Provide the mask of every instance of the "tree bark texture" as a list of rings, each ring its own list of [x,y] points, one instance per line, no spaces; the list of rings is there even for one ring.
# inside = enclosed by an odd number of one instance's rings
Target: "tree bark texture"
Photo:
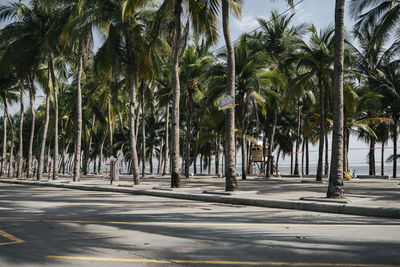
[[[165,129],[165,142],[164,161],[164,165],[162,174],[163,176],[167,174],[168,173],[168,169],[169,163],[168,165],[169,151],[169,101],[166,106],[166,110]]]
[[[173,79],[173,95],[172,118],[172,124],[171,147],[171,161],[172,165],[171,176],[171,188],[180,188],[179,163],[179,130],[180,116],[179,112],[180,110],[179,106],[180,102],[180,89],[179,66],[180,43],[181,37],[181,22],[182,4],[182,0],[176,0],[175,4],[174,13],[174,40],[172,50],[172,57]]]
[[[375,162],[375,147],[376,141],[372,136],[370,139],[370,145],[369,156],[369,175],[376,175]]]
[[[130,147],[132,164],[133,178],[135,186],[140,184],[140,177],[138,161],[137,148],[137,142],[135,130],[136,130],[135,123],[135,112],[136,90],[136,82],[135,75],[132,69],[130,71],[130,103],[129,107],[130,113]],[[139,116],[139,114],[136,115]]]
[[[59,136],[58,131],[59,110],[58,103],[58,91],[55,74],[54,71],[53,63],[53,59],[51,55],[50,55],[48,59],[48,66],[50,70],[53,91],[54,101],[54,147],[53,174],[52,179],[57,181],[58,177],[58,164],[59,148],[59,144],[58,140]]]
[[[393,157],[394,155],[393,164],[393,178],[396,178],[397,176],[397,148],[398,130],[398,119],[396,119],[394,120],[393,129],[394,129],[393,134]]]
[[[82,41],[80,45],[78,74],[77,75],[77,100],[76,98],[77,103],[76,110],[77,114],[75,140],[75,151],[74,168],[74,172],[73,181],[75,182],[80,181],[81,158],[81,150],[82,128],[82,100],[81,83],[84,64],[84,46]]]
[[[226,124],[225,147],[225,176],[226,180],[225,189],[227,191],[236,191],[238,188],[236,177],[236,166],[235,143],[235,138],[234,134],[235,128],[235,111],[234,107],[226,110]],[[234,97],[235,95],[235,58],[234,51],[230,34],[229,9],[229,0],[222,0],[222,20],[223,32],[226,45],[227,53],[227,95]]]
[[[46,111],[45,122],[43,127],[43,131],[41,137],[41,142],[39,158],[38,165],[37,176],[37,180],[41,180],[43,174],[44,164],[45,148],[47,136],[49,120],[50,99],[50,91],[51,93],[50,86],[51,82],[50,71],[48,73],[48,92],[46,96]]]
[[[7,160],[6,156],[7,150],[7,124],[6,111],[4,108],[3,125],[3,145],[2,156],[2,160],[0,174],[1,178],[3,176],[6,170]]]
[[[33,154],[33,146],[35,130],[35,123],[36,117],[34,105],[34,97],[35,99],[34,92],[34,86],[30,76],[28,79],[29,85],[29,89],[30,107],[32,115],[31,128],[29,143],[28,154],[27,176],[27,178],[31,178],[32,174],[31,170],[32,168]]]
[[[267,178],[270,178],[272,173],[273,173],[273,166],[274,158],[273,154],[274,150],[275,136],[277,124],[277,112],[275,109],[273,112],[273,120],[271,130],[268,147],[267,154],[268,154],[267,165],[267,170],[265,174],[266,179]],[[291,166],[291,173],[293,173],[292,170],[293,169]],[[293,153],[291,155],[293,158]]]
[[[321,78],[320,77],[319,82],[320,97],[319,102],[320,117],[319,134],[319,144],[318,159],[317,172],[316,181],[322,181],[323,158],[324,146],[325,137],[324,133],[325,129],[325,111],[323,103],[324,101],[324,95],[325,91],[323,87],[324,86]]]
[[[23,176],[22,163],[23,165],[23,130],[24,110],[24,105],[23,101],[24,87],[23,81],[21,81],[20,88],[20,113],[19,132],[19,143],[18,162],[18,167],[17,176],[18,178],[22,178]]]
[[[299,151],[301,139],[300,133],[301,131],[301,121],[300,106],[300,102],[298,102],[297,113],[297,132],[296,137],[295,158],[294,175],[299,175]]]
[[[335,15],[335,38],[334,61],[334,75],[333,98],[333,129],[331,162],[331,166],[329,180],[329,185],[327,193],[327,198],[343,198],[344,194],[343,177],[344,179],[343,160],[343,128],[344,124],[343,93],[343,80],[344,58],[344,16],[345,0],[336,0]]]

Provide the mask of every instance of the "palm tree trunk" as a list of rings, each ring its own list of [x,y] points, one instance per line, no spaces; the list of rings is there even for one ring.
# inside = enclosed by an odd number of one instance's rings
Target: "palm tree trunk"
[[[186,144],[185,151],[185,174],[186,178],[189,178],[190,158],[190,154],[191,146],[190,141],[191,143],[191,119],[192,115],[191,104],[191,100],[192,96],[190,92],[189,91],[186,99],[186,117],[187,121],[186,126],[186,139],[185,146]],[[191,89],[186,90],[188,91]]]
[[[226,110],[226,126],[225,149],[225,171],[226,183],[225,187],[226,191],[236,191],[238,188],[236,177],[236,166],[235,143],[234,131],[235,127],[235,108],[231,108]],[[235,58],[234,51],[230,34],[229,9],[229,0],[222,0],[222,14],[223,30],[227,51],[227,96],[235,97]]]
[[[347,135],[346,133],[347,131],[344,126],[343,135],[343,161],[344,167],[343,167],[345,172],[350,171],[348,170],[347,157]]]
[[[197,168],[197,161],[199,152],[198,151],[198,143],[200,135],[200,132],[197,126],[196,128],[196,135],[195,139],[194,156],[194,174],[197,174],[198,173]]]
[[[29,87],[30,107],[32,115],[31,128],[29,144],[28,153],[28,161],[27,174],[27,178],[31,178],[32,160],[33,150],[33,146],[35,127],[35,122],[36,116],[34,106],[34,86],[30,76],[28,77]]]
[[[262,159],[263,157],[263,161],[261,165],[261,171],[265,176],[266,166],[266,161],[267,145],[267,137],[266,130],[263,131],[263,136],[262,143],[263,149],[262,147],[263,151],[262,152],[263,154]]]
[[[96,118],[94,113],[92,116],[92,120],[91,129],[89,129],[89,138],[86,150],[85,151],[86,156],[85,157],[85,162],[86,160],[85,167],[85,171],[86,175],[89,174],[90,174],[90,152],[92,147],[92,143],[94,132],[95,122]]]
[[[292,146],[290,153],[290,173],[292,176],[294,172],[293,171],[293,148]]]
[[[150,174],[152,175],[154,174],[153,165],[153,146],[150,146],[149,157],[150,170]]]
[[[106,131],[103,136],[101,140],[101,142],[99,148],[99,157],[98,172],[101,172],[102,171],[103,157],[103,153],[104,145],[106,138],[108,134],[107,131],[108,131],[107,129],[109,128],[106,128]]]
[[[146,142],[145,127],[146,129],[145,122],[145,86],[143,81],[141,82],[142,90],[141,100],[142,120],[142,163],[142,178],[146,177],[145,176],[146,164]]]
[[[376,141],[372,136],[370,142],[369,160],[369,175],[376,175],[375,164],[375,147]]]
[[[323,162],[324,142],[325,138],[324,134],[325,126],[325,120],[324,103],[323,105],[324,97],[324,91],[322,78],[319,79],[320,98],[319,105],[320,113],[320,117],[319,138],[319,150],[318,159],[317,172],[316,181],[322,181],[322,174]]]
[[[327,175],[328,175],[329,167],[329,156],[328,152],[329,150],[328,135],[326,131],[324,135],[325,137],[325,144],[324,142],[325,146],[325,169],[324,174]]]
[[[306,175],[309,175],[309,145],[308,136],[305,140],[306,148]]]
[[[39,161],[37,173],[37,180],[41,180],[42,179],[44,164],[45,148],[47,136],[49,120],[50,97],[50,82],[51,76],[50,78],[50,73],[48,73],[48,89],[49,91],[46,96],[46,112],[45,121],[42,134],[41,137],[41,144],[40,148]]]
[[[276,174],[280,173],[279,172],[279,160],[281,151],[279,148],[276,160]]]
[[[172,127],[171,146],[171,161],[172,165],[171,176],[171,188],[180,188],[179,165],[179,114],[180,90],[179,67],[179,58],[181,35],[181,22],[182,4],[182,0],[175,0],[174,17],[174,40],[172,50],[172,57],[173,79],[174,86],[173,89]]]
[[[135,137],[136,136],[135,129],[136,131],[135,122],[135,112],[136,90],[136,80],[134,72],[132,68],[133,67],[130,67],[129,72],[130,72],[129,76],[130,96],[130,103],[129,107],[130,115],[130,147],[132,164],[133,176],[134,184],[139,186],[140,182],[140,176],[138,163],[137,148],[137,141]],[[139,114],[136,115],[139,116]]]
[[[82,101],[81,82],[84,62],[84,46],[82,41],[79,45],[80,52],[79,50],[79,63],[77,79],[77,104],[76,108],[77,116],[76,126],[75,141],[75,151],[74,168],[74,172],[73,181],[75,182],[80,181],[81,156],[81,149],[82,127]]]
[[[203,155],[200,155],[200,174],[203,174]]]
[[[111,110],[111,98],[109,97],[107,101],[107,117],[108,123],[109,141],[109,155],[112,156],[113,154],[113,129],[112,125]]]
[[[159,152],[158,162],[157,173],[158,174],[162,173],[161,172],[162,163],[163,153],[163,145],[164,147],[163,140],[165,139],[161,138],[160,142],[161,141]]]
[[[252,171],[252,166],[251,155],[250,151],[251,153],[251,144],[249,140],[247,140],[247,166],[246,171],[248,175],[250,175]]]
[[[246,140],[245,136],[246,132],[245,125],[245,120],[244,99],[244,90],[239,89],[239,92],[237,98],[237,105],[238,109],[237,109],[239,116],[238,120],[239,122],[241,137],[240,136],[241,146],[241,154],[242,176],[242,180],[246,180],[247,179],[247,175],[246,171],[247,167],[247,161]]]
[[[268,154],[267,166],[267,170],[265,176],[266,178],[270,178],[272,173],[273,173],[273,164],[274,158],[273,156],[275,139],[275,135],[277,124],[277,112],[275,109],[273,112],[273,119],[270,136],[269,141],[267,154]],[[293,158],[293,154],[291,154],[292,156]],[[292,174],[292,169],[291,172]]]
[[[58,100],[58,90],[54,71],[52,55],[49,55],[48,62],[48,68],[49,66],[52,81],[54,98],[54,152],[53,177],[52,175],[53,180],[57,180],[58,178],[58,164],[59,148],[58,137],[59,139],[58,132],[58,119],[59,115]]]
[[[23,130],[24,110],[24,105],[23,101],[24,87],[23,81],[21,81],[20,86],[20,113],[19,132],[19,143],[18,162],[18,167],[17,176],[18,178],[22,178],[23,176],[22,170],[23,154]]]
[[[349,152],[349,145],[350,135],[349,131],[346,131],[346,134],[345,139],[346,143],[344,144],[346,149],[345,167],[346,170],[349,170],[349,162],[348,158]]]
[[[343,169],[343,125],[344,121],[343,96],[343,79],[344,57],[344,16],[345,0],[336,0],[335,15],[335,33],[334,66],[333,106],[333,134],[332,143],[331,166],[329,180],[329,185],[327,193],[327,198],[343,198],[344,196],[343,178],[344,174]]]
[[[295,162],[294,171],[294,175],[299,175],[299,150],[301,139],[300,133],[301,129],[301,122],[300,105],[300,101],[298,101],[297,110],[297,130],[296,141],[296,145],[295,150],[296,148],[295,155]]]
[[[166,106],[166,110],[165,129],[165,142],[164,161],[164,166],[162,174],[163,176],[167,174],[168,172],[167,168],[168,168],[169,147],[169,101]]]
[[[51,139],[53,134],[52,132],[49,136],[49,139],[47,148],[46,167],[47,169],[48,181],[51,177],[51,163],[52,163],[50,155],[51,149],[52,139]]]
[[[303,177],[305,173],[304,170],[304,166],[305,150],[305,140],[303,137],[302,150],[302,159],[301,163],[302,161],[301,166],[302,171],[302,175]]]
[[[220,151],[220,146],[221,138],[218,134],[218,136],[216,140],[216,150],[215,165],[215,169],[216,171],[215,170],[217,177],[220,173],[219,165]]]
[[[11,134],[11,142],[10,153],[9,162],[8,173],[8,177],[12,176],[11,175],[11,171],[14,159],[13,158],[14,144],[15,138],[15,134],[12,122],[8,109],[8,102],[7,97],[3,95],[4,106],[7,119],[8,123],[10,124]]]
[[[246,139],[244,134],[243,133],[241,138],[242,144],[241,143],[242,156],[242,180],[246,180],[247,178],[247,148]]]
[[[393,157],[394,155],[393,162],[393,178],[396,178],[397,176],[397,146],[398,130],[397,132],[398,126],[398,120],[396,119],[394,120],[393,129],[394,127],[393,136]]]
[[[62,174],[65,175],[66,167],[66,162],[67,152],[70,145],[70,140],[66,146],[65,141],[65,137],[63,137],[63,142],[62,140],[63,145],[62,152]]]
[[[384,148],[385,142],[386,141],[382,141],[381,152],[381,174],[383,177],[384,173],[384,154],[385,146]]]
[[[3,176],[6,169],[7,161],[6,155],[7,149],[7,122],[6,115],[6,111],[4,108],[3,125],[3,143],[2,158],[0,174],[1,178]]]

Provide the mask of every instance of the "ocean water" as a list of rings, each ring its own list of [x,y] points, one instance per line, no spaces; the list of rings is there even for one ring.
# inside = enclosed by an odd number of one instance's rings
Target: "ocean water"
[[[350,169],[360,175],[369,175],[369,168],[368,164],[354,164],[350,163],[349,166]],[[279,170],[280,174],[285,175],[290,175],[290,164],[279,164]],[[252,163],[252,174],[260,174],[260,164]],[[317,165],[318,164],[314,163],[309,165],[309,174],[316,174],[317,170]],[[384,170],[386,175],[391,175],[393,166],[385,163]],[[241,161],[238,161],[236,165],[237,174],[240,175],[242,172],[241,167],[242,169]],[[377,175],[381,175],[381,164],[377,161],[375,166]],[[128,163],[123,163],[122,169],[122,173],[128,173]],[[157,173],[158,160],[153,160],[153,172]],[[211,174],[215,174],[215,162],[216,161],[212,160],[211,169]],[[150,167],[148,163],[146,165],[146,173],[150,173]],[[198,159],[197,169],[197,173],[200,174],[200,165]],[[194,168],[193,164],[189,168],[190,173],[194,173]],[[106,162],[105,167],[105,172],[108,173],[109,166]],[[208,169],[203,169],[203,174],[208,174]],[[302,168],[300,163],[299,168],[300,175],[302,172]],[[222,165],[220,161],[220,172],[222,169]],[[91,164],[91,171],[93,171],[93,164]],[[142,168],[141,163],[139,167],[140,171]],[[398,162],[398,166],[400,167],[400,162]],[[180,167],[182,164],[180,161]],[[183,172],[183,169],[180,170]],[[324,165],[323,168],[324,171]],[[304,171],[305,174],[305,168]]]

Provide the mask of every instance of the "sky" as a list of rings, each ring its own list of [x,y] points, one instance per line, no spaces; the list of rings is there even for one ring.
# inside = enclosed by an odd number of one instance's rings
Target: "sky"
[[[272,10],[281,13],[288,9],[286,0],[244,0],[241,19],[238,20],[231,16],[231,35],[233,40],[237,39],[244,33],[251,32],[259,26],[256,18],[263,18],[267,20]],[[293,26],[305,23],[314,24],[317,29],[322,29],[334,24],[335,0],[302,0],[294,0],[295,4],[299,3],[294,10],[290,9],[287,13],[295,12],[292,22]],[[366,164],[368,149],[368,145],[362,141],[358,141],[356,137],[352,135],[350,142],[350,148],[356,150],[350,150],[349,155],[349,161],[353,164]],[[348,8],[346,8],[345,21],[345,27],[350,31],[355,22],[348,13]],[[214,48],[216,49],[224,46],[224,41],[222,37]],[[379,165],[380,157],[380,149],[375,152],[377,165]],[[311,153],[311,161],[316,163],[317,153]],[[386,157],[393,152],[386,148],[385,153]],[[18,106],[12,107],[13,112],[18,112]],[[317,149],[318,146],[309,148],[311,151]],[[0,0],[0,5],[4,2],[17,2]],[[392,143],[388,142],[387,147],[393,147]],[[288,159],[283,162],[283,164],[288,164]],[[4,26],[0,24],[0,29]]]

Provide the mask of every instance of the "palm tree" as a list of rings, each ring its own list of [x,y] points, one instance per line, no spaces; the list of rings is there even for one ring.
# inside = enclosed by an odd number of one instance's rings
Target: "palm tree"
[[[318,160],[316,181],[322,181],[322,175],[323,155],[324,147],[327,111],[326,105],[328,96],[328,90],[330,86],[332,74],[332,68],[333,55],[332,53],[334,44],[333,31],[329,28],[326,29],[318,33],[314,25],[310,29],[311,34],[310,44],[303,42],[300,46],[300,52],[298,64],[304,68],[306,71],[295,78],[297,84],[303,86],[311,80],[315,80],[316,87],[319,91],[319,153]]]
[[[400,13],[400,0],[383,0],[379,1],[373,0],[350,0],[350,11],[353,17],[357,19],[357,22],[355,26],[358,29],[366,29],[374,25],[378,25],[378,35],[381,36],[387,35],[388,32],[394,31],[399,29]]]
[[[53,63],[53,55],[59,47],[57,43],[60,32],[61,26],[64,21],[65,17],[55,11],[55,7],[49,4],[44,7],[42,2],[32,1],[30,6],[20,3],[13,3],[0,7],[0,16],[1,20],[13,19],[16,21],[6,26],[3,30],[3,38],[9,38],[13,44],[9,46],[9,55],[14,55],[25,56],[28,60],[23,63],[19,58],[11,59],[15,62],[17,71],[25,81],[29,75],[39,68],[39,64],[47,62],[54,90],[54,99],[56,105],[55,112],[56,121],[58,120],[57,93]],[[55,161],[57,161],[58,153],[58,136],[56,133],[55,142]],[[53,177],[57,178],[57,168],[58,164],[54,164],[54,170]],[[46,140],[47,131],[43,131],[43,140]],[[43,154],[39,161],[39,165],[43,165]],[[58,123],[56,123],[55,130],[57,134],[58,128]],[[39,178],[43,175],[38,172]]]
[[[375,79],[376,85],[378,89],[384,96],[382,100],[382,104],[385,108],[385,111],[393,121],[393,122],[390,128],[390,133],[393,140],[393,155],[389,159],[389,161],[393,161],[393,177],[397,177],[397,161],[399,157],[397,151],[397,144],[399,128],[400,120],[400,89],[399,85],[400,77],[400,72],[398,71],[399,63],[396,59],[392,62],[388,62],[382,65],[380,73]]]
[[[168,14],[173,14],[172,23],[172,35],[171,64],[173,72],[174,90],[172,105],[172,124],[171,147],[171,187],[175,188],[180,187],[179,164],[179,115],[180,89],[179,66],[179,59],[185,50],[188,42],[190,26],[194,29],[195,34],[199,35],[204,34],[208,43],[212,44],[216,41],[217,33],[216,21],[217,3],[215,0],[209,1],[179,0],[169,1],[165,0],[160,7],[153,26],[152,35],[157,35],[159,31],[161,20],[165,20]],[[182,20],[183,10],[182,6],[185,3],[187,7],[185,17],[188,18],[182,31]]]
[[[343,162],[343,121],[344,117],[343,90],[344,59],[344,18],[345,0],[336,0],[335,15],[335,37],[334,60],[333,91],[333,133],[332,142],[331,165],[329,180],[329,185],[327,193],[327,198],[343,198],[344,194],[343,179],[344,175]]]
[[[388,37],[388,33],[394,32],[398,32],[399,28],[400,12],[400,0],[384,0],[380,1],[366,0],[350,0],[350,9],[353,15],[358,21],[355,28],[362,30],[377,26],[375,38],[384,39]],[[392,126],[392,135],[397,144],[398,127],[397,124],[398,117],[392,117],[394,123]],[[393,176],[397,177],[397,152],[396,143],[394,146]],[[389,71],[392,75],[396,72]],[[393,88],[393,86],[389,86],[389,88]],[[390,95],[394,96],[391,92]]]
[[[236,167],[235,144],[235,135],[234,137],[235,129],[235,111],[233,107],[226,110],[225,156],[225,179],[226,177],[225,188],[226,191],[236,191],[238,188],[236,177]],[[234,51],[230,34],[230,26],[229,17],[230,5],[233,5],[233,10],[235,10],[235,15],[240,17],[241,11],[241,7],[240,3],[236,2],[229,3],[229,0],[222,0],[222,22],[223,30],[227,53],[227,96],[234,97],[235,95],[235,58]]]
[[[202,82],[205,78],[206,71],[207,71],[214,60],[214,57],[209,53],[208,48],[204,41],[200,45],[198,41],[194,39],[195,45],[189,46],[182,58],[180,66],[181,70],[180,79],[181,77],[182,86],[185,91],[185,104],[186,112],[185,116],[186,120],[186,135],[184,155],[185,155],[185,176],[189,179],[189,168],[191,160],[190,155],[191,155],[192,129],[196,118],[194,113],[195,111],[194,95],[203,94],[205,86]]]
[[[31,174],[33,153],[33,146],[35,130],[35,120],[36,118],[35,113],[34,102],[36,90],[35,89],[32,76],[30,75],[28,76],[29,94],[30,108],[32,116],[31,123],[31,129],[29,143],[28,152],[27,173],[27,178],[31,178]]]
[[[5,109],[4,108],[3,123],[3,142],[2,157],[0,173],[0,177],[2,177],[5,171],[5,167],[7,164],[6,154],[7,150],[7,122]]]
[[[284,80],[288,81],[290,77],[290,69],[291,64],[287,64],[287,60],[290,54],[296,50],[299,34],[301,34],[302,25],[295,27],[290,27],[290,23],[293,15],[289,16],[284,15],[280,16],[276,13],[272,11],[269,22],[260,18],[258,21],[261,27],[261,32],[253,38],[258,48],[269,56],[269,67],[271,72],[267,75],[272,82],[270,90],[279,95],[283,94],[285,88],[287,84],[283,84],[280,82]],[[268,155],[267,164],[266,177],[270,177],[273,169],[273,156],[275,141],[275,136],[278,118],[279,109],[273,107],[271,114],[271,124],[268,139],[268,147],[266,153]],[[279,87],[274,87],[273,83],[278,80],[281,81],[274,85],[279,85]],[[273,78],[273,76],[279,76],[279,79]]]

